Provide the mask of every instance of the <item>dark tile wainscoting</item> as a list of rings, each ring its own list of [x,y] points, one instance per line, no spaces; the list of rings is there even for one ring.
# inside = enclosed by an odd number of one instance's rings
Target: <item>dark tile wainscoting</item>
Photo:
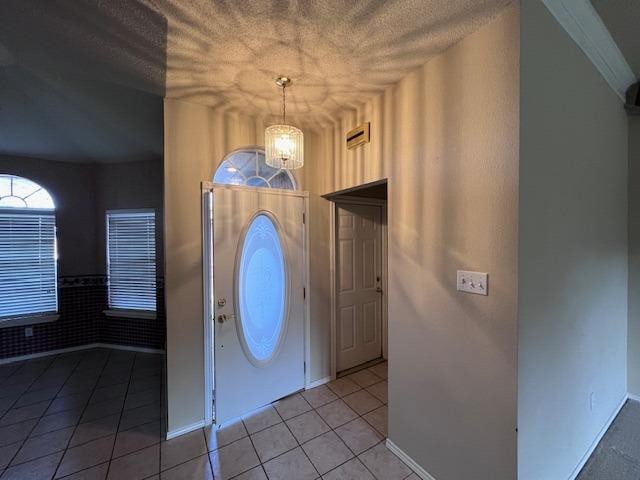
[[[59,277],[59,319],[53,322],[33,325],[33,336],[25,337],[25,326],[0,328],[0,359],[62,349],[95,343],[103,343],[157,349],[165,349],[165,312],[163,288],[163,279],[158,279],[157,304],[157,319],[118,318],[105,316],[103,311],[107,309],[107,290],[106,277],[101,275]]]

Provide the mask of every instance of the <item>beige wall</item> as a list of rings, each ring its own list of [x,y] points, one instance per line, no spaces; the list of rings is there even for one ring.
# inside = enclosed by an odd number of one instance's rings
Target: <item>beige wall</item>
[[[168,430],[172,431],[188,427],[204,419],[204,364],[201,203],[200,182],[211,181],[218,165],[229,152],[243,147],[263,145],[264,126],[260,120],[245,116],[220,112],[208,107],[175,100],[165,99],[165,245],[166,249],[165,270],[165,291],[167,306],[167,366]],[[299,187],[304,188],[304,177],[302,172],[295,172]]]
[[[56,223],[58,231],[59,276],[89,275],[98,273],[99,269],[96,258],[94,196],[95,180],[93,165],[80,163],[62,162],[23,157],[0,156],[0,173],[18,175],[34,181],[49,191],[56,205]]]
[[[163,266],[162,229],[162,160],[100,164],[93,163],[65,162],[23,157],[0,156],[0,173],[7,173],[29,178],[47,189],[52,196],[56,205],[56,222],[58,230],[59,266],[59,276],[104,274],[106,269],[106,256],[104,215],[107,209],[122,209],[155,208],[158,221],[158,266]]]
[[[640,396],[640,117],[629,117],[629,186],[628,190],[629,198],[629,256],[628,337],[628,389],[630,394]]]
[[[101,164],[95,165],[95,187],[94,196],[95,200],[96,248],[97,270],[101,273],[106,273],[106,237],[105,214],[107,210],[126,209],[154,209],[156,214],[156,259],[158,276],[163,276],[164,261],[163,234],[163,160],[159,158],[155,160]]]
[[[329,203],[319,195],[382,178],[389,178],[390,438],[440,480],[463,478],[510,480],[515,477],[516,377],[516,272],[518,157],[518,10],[512,6],[506,13],[356,111],[343,114],[333,129],[317,135],[306,131],[306,189],[311,190],[310,222],[312,381],[330,375],[329,240]],[[165,189],[168,398],[170,432],[202,421],[204,411],[201,228],[199,183],[212,177],[218,162],[231,150],[262,142],[262,122],[179,101],[165,100]],[[456,269],[487,270],[491,276],[491,295],[484,298],[455,292]],[[372,143],[352,153],[343,148],[344,133],[360,121],[372,121]]]
[[[516,473],[516,344],[518,157],[519,14],[516,7],[511,7],[503,14],[356,111],[345,113],[333,131],[326,131],[321,143],[322,165],[310,166],[312,253],[312,295],[316,296],[313,315],[328,316],[328,203],[317,195],[388,177],[389,247],[389,437],[438,480],[469,478],[488,480],[514,480]],[[490,273],[490,294],[487,298],[456,292],[456,269],[480,270]],[[354,151],[344,149],[344,133],[361,121],[371,121],[372,143]],[[330,367],[325,357],[325,373]]]
[[[518,463],[520,480],[568,479],[626,395],[627,309],[627,119],[619,99],[584,54],[555,20],[540,1],[522,2],[521,45],[521,126],[520,162],[518,348]]]

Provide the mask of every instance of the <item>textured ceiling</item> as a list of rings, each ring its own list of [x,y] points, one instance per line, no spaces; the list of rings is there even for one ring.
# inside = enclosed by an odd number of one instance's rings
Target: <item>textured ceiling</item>
[[[592,0],[592,3],[613,37],[626,59],[635,74],[636,78],[640,78],[640,0]]]
[[[166,44],[166,21],[159,13],[134,0],[0,0],[0,154],[31,156],[58,160],[85,161],[120,161],[149,159],[162,155],[163,140],[162,96],[164,92]]]
[[[273,80],[282,73],[293,78],[294,84],[288,91],[287,110],[298,124],[312,126],[329,121],[338,110],[362,103],[487,21],[511,1],[507,0],[290,0],[151,0],[168,21],[166,96],[262,116],[279,115],[281,108],[280,93]]]
[[[294,122],[311,129],[331,120],[339,110],[362,103],[496,15],[511,0],[43,0],[0,0],[0,154],[12,154],[64,160],[113,161],[144,159],[162,154],[162,95],[263,117],[269,123],[280,113],[280,93],[273,81],[280,73],[293,77],[294,84],[288,92],[287,108]]]

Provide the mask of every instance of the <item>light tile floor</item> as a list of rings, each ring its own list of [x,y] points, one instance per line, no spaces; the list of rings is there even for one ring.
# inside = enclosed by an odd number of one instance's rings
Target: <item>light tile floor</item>
[[[417,479],[410,469],[385,447],[384,439],[387,433],[387,365],[383,363],[276,402],[222,428],[205,428],[164,442],[163,356],[104,349],[93,349],[0,366],[0,480],[45,479],[103,480],[107,479],[272,480]]]

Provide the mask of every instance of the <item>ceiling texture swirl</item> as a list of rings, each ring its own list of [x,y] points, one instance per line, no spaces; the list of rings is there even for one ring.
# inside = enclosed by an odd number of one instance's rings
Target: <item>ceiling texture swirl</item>
[[[293,77],[294,84],[287,92],[288,119],[304,128],[316,128],[330,123],[338,112],[361,104],[496,16],[511,0],[60,0],[1,0],[0,5],[0,154],[23,155],[65,160],[112,161],[144,159],[162,154],[162,96],[204,104],[227,111],[259,116],[269,123],[280,116],[281,98],[274,78],[283,74]]]
[[[287,75],[295,81],[288,94],[288,110],[296,122],[308,127],[330,122],[339,110],[359,105],[477,28],[499,12],[510,1],[498,0],[399,0],[320,1],[246,0],[201,1],[152,0],[168,21],[166,96],[258,115],[279,114],[280,102],[279,91],[273,80],[280,75]]]

